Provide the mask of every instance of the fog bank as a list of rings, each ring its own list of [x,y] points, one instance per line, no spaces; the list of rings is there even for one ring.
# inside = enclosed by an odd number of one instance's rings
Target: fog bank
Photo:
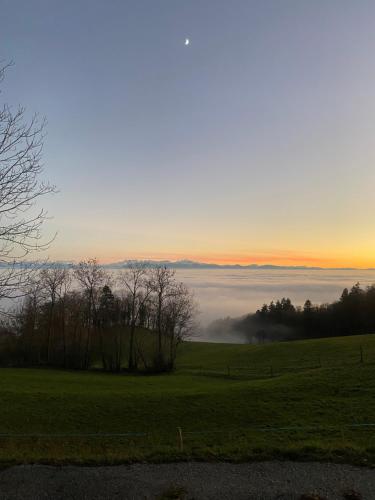
[[[179,270],[175,271],[177,279],[188,285],[194,292],[199,305],[200,312],[199,316],[200,328],[199,335],[201,339],[207,338],[207,334],[204,330],[213,321],[220,318],[232,317],[240,317],[254,312],[265,303],[285,297],[289,297],[294,305],[303,305],[307,298],[316,304],[334,301],[338,298],[345,287],[351,287],[357,282],[364,286],[375,283],[375,270],[228,270],[224,269],[214,270]],[[211,328],[210,340],[232,342],[244,342],[245,339],[231,333],[229,328],[228,335],[218,331],[216,336]]]

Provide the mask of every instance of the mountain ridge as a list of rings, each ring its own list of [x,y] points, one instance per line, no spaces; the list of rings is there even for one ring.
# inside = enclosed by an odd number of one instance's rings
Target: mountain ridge
[[[154,266],[164,266],[173,269],[203,269],[207,270],[211,269],[246,270],[298,270],[347,271],[373,271],[375,268],[338,267],[302,266],[304,265],[294,266],[267,264],[221,264],[201,262],[185,259],[173,261],[171,260],[160,260],[146,259],[142,260],[132,259],[128,259],[120,261],[102,264],[102,268],[113,269],[125,269],[132,263],[139,263],[149,267]],[[14,267],[27,267],[34,264],[41,268],[47,268],[52,266],[66,268],[76,265],[78,261],[48,261],[40,262],[27,261],[13,263]],[[0,262],[0,268],[8,268],[12,266],[12,263]]]
[[[244,270],[248,269],[261,270],[270,270],[274,269],[289,270],[343,270],[347,271],[352,270],[374,270],[374,268],[361,269],[353,267],[334,267],[328,268],[316,266],[288,266],[268,264],[248,264],[244,265],[238,264],[224,264],[208,263],[184,259],[175,261],[167,260],[154,260],[150,259],[140,260],[132,260],[131,259],[105,264],[104,267],[118,269],[128,267],[130,263],[134,262],[141,263],[147,266],[158,265],[176,269],[240,269]]]

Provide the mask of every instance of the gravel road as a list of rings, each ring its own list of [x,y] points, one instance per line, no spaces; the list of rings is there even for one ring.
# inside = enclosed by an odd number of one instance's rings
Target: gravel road
[[[102,467],[51,466],[35,465],[11,467],[0,472],[0,500],[62,499],[93,500],[100,499],[153,500],[157,499],[212,500],[226,499],[243,500],[257,499],[268,500],[316,500],[320,499],[375,500],[375,470],[344,465],[316,463],[270,462],[243,464],[217,463],[193,463],[154,464],[142,464]]]

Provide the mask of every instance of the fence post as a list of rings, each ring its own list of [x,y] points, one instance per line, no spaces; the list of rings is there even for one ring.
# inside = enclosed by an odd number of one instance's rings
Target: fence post
[[[184,445],[183,440],[182,429],[181,427],[177,427],[179,439],[179,447],[181,452],[185,451],[184,450]]]

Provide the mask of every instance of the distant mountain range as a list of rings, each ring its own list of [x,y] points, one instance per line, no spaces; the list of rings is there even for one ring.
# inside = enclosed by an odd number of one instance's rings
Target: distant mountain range
[[[130,263],[138,262],[150,267],[153,266],[164,266],[168,268],[175,269],[221,269],[244,270],[248,269],[253,270],[335,270],[349,271],[362,270],[375,270],[375,268],[370,268],[362,269],[351,267],[333,268],[335,267],[329,268],[314,266],[286,266],[267,264],[260,265],[256,264],[241,265],[239,264],[221,264],[198,262],[190,260],[179,260],[175,261],[165,260],[129,260],[131,259],[117,262],[105,264],[102,267],[109,269],[123,269],[128,267]],[[73,266],[75,263],[72,261],[47,261],[42,263],[38,263],[38,266],[42,268],[47,268],[53,266],[65,268]],[[33,262],[19,262],[15,264],[16,267],[29,266]],[[9,264],[3,263],[0,262],[0,268],[5,268],[9,267]]]
[[[188,260],[180,260],[176,261],[164,260],[159,261],[153,260],[131,261],[125,260],[123,261],[107,264],[103,267],[115,269],[127,268],[130,262],[140,262],[148,266],[158,265],[168,267],[166,268],[181,269],[241,269],[245,270],[247,269],[272,270],[272,269],[291,270],[359,270],[356,268],[347,267],[345,268],[326,268],[314,266],[281,266],[269,264],[265,264],[261,265],[255,264],[242,265],[238,264],[223,264],[205,263]],[[369,268],[365,270],[372,270],[375,268]]]

